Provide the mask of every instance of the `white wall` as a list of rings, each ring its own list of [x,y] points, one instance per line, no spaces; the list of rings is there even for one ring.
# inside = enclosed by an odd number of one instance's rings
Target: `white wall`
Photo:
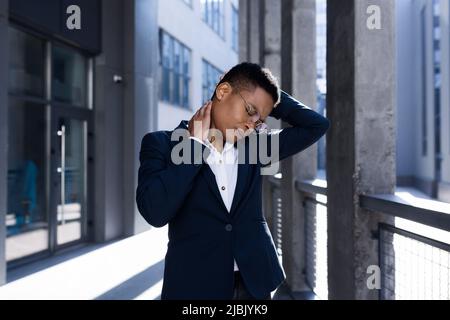
[[[238,8],[238,0],[225,0],[225,24],[225,39],[223,39],[216,33],[202,20],[200,0],[192,0],[192,8],[187,5],[181,0],[160,0],[158,8],[158,22],[159,26],[188,47],[191,51],[191,75],[190,98],[192,110],[188,110],[175,106],[171,106],[166,103],[160,101],[158,113],[158,130],[170,130],[177,126],[181,120],[189,120],[195,111],[202,106],[202,59],[206,60],[224,72],[238,63],[238,53],[232,50],[231,43],[231,23],[232,3]]]
[[[397,51],[397,176],[414,176],[429,181],[434,179],[434,130],[435,126],[434,121],[433,58],[433,45],[432,40],[433,34],[432,19],[433,9],[431,0],[404,0],[396,1]],[[441,147],[443,156],[442,169],[442,181],[450,183],[450,43],[450,25],[449,21],[450,5],[447,0],[441,0],[441,111]],[[427,5],[427,38],[426,57],[428,65],[427,70],[427,125],[428,151],[426,156],[422,155],[422,92],[421,56],[420,11],[423,5]]]

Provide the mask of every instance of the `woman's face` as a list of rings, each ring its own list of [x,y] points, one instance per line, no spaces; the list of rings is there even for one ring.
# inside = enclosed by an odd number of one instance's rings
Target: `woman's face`
[[[253,91],[247,90],[237,91],[232,88],[229,83],[226,82],[219,85],[216,89],[216,93],[211,112],[211,117],[216,128],[220,131],[227,141],[233,143],[251,133],[255,127],[255,123],[259,120],[264,122],[271,112],[274,106],[274,102],[270,94],[260,87],[256,87]]]

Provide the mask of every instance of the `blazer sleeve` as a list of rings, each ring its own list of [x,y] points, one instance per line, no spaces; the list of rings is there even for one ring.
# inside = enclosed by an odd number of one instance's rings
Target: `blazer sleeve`
[[[140,160],[140,166],[138,172],[138,184],[136,192],[136,201],[139,212],[149,224],[155,227],[162,227],[175,217],[177,212],[182,205],[186,197],[192,188],[195,178],[200,171],[203,163],[202,159],[205,146],[192,139],[185,139],[185,143],[189,143],[192,154],[190,163],[182,163],[176,165],[167,160],[167,152],[170,152],[169,141],[160,138],[157,133],[149,133],[142,139],[140,152],[139,156]],[[200,146],[193,146],[198,143]]]
[[[281,91],[280,103],[271,112],[270,116],[287,122],[291,127],[284,128],[279,130],[272,130],[266,133],[262,133],[258,135],[259,139],[266,139],[268,156],[272,157],[274,151],[276,153],[276,145],[273,140],[278,138],[278,160],[282,160],[288,157],[304,150],[320,139],[326,132],[330,125],[329,120],[311,109],[285,92]],[[262,166],[268,165],[271,163],[262,164]]]

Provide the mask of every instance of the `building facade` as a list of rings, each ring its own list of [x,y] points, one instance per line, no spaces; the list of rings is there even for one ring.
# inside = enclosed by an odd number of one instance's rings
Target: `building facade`
[[[449,6],[448,1],[435,0],[431,1],[421,0],[409,0],[405,1],[396,1],[397,49],[397,183],[401,186],[411,186],[420,190],[432,197],[450,203],[450,103],[449,99],[450,87],[450,69],[449,65],[450,57],[449,44],[450,38],[448,21],[449,17]]]
[[[159,1],[158,12],[158,20],[160,40],[160,82],[158,113],[158,130],[170,130],[176,127],[181,121],[190,119],[195,111],[203,105],[210,98],[216,84],[222,74],[238,62],[238,0],[169,0]]]
[[[221,74],[237,62],[237,1],[181,0],[160,1],[146,0],[79,0],[75,1],[57,0],[42,2],[26,0],[0,0],[0,226],[0,284],[5,282],[8,269],[91,242],[103,242],[132,235],[149,228],[134,205],[141,138],[148,132],[163,129],[173,129],[182,119],[188,119],[198,109]]]

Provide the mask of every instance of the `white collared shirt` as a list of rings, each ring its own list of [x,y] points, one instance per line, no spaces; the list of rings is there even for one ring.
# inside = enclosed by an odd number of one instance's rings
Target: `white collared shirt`
[[[189,137],[207,146],[210,150],[210,152],[206,162],[210,167],[215,176],[216,182],[223,201],[229,213],[230,212],[236,188],[238,168],[238,149],[234,147],[234,143],[226,142],[221,153],[207,140],[203,141],[195,137]],[[235,260],[234,263],[234,269],[235,271],[239,270]]]

